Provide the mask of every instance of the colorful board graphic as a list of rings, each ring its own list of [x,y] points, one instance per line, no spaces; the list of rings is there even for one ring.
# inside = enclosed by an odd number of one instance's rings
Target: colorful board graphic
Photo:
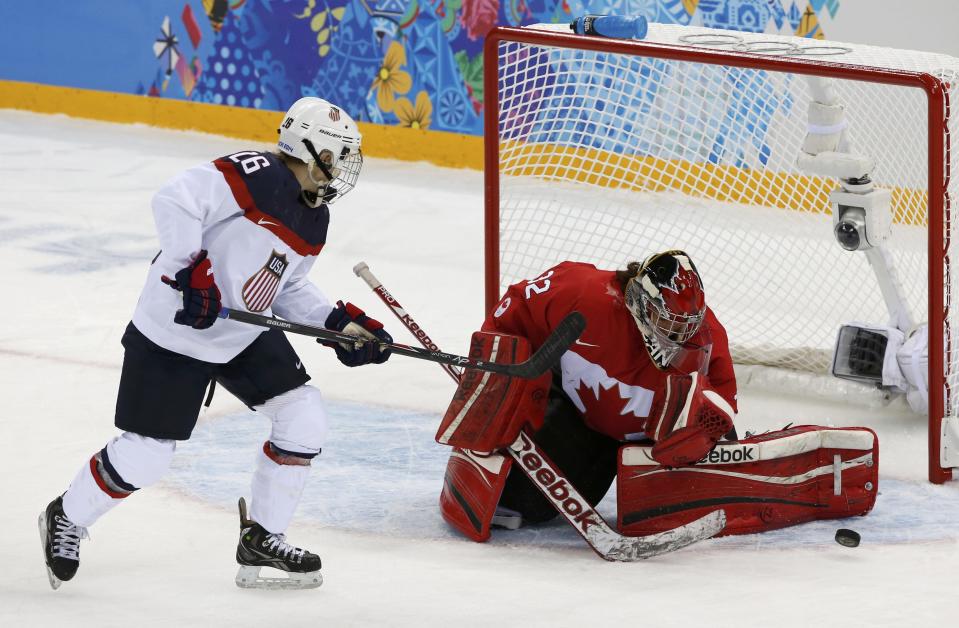
[[[484,35],[494,26],[552,22],[564,23],[583,13],[642,15],[655,22],[699,25],[756,32],[779,32],[823,39],[823,21],[831,19],[840,8],[840,0],[494,0],[154,0],[147,4],[132,3],[105,15],[99,0],[78,0],[60,15],[43,13],[23,2],[0,8],[0,18],[13,29],[25,30],[35,10],[31,27],[49,31],[46,39],[55,41],[61,56],[52,62],[49,54],[23,54],[32,40],[25,35],[0,42],[0,53],[20,45],[20,57],[0,54],[0,79],[24,80],[270,110],[284,110],[298,97],[315,94],[338,104],[360,121],[478,135],[482,133],[482,47]],[[79,37],[90,37],[86,22],[95,24],[93,47],[86,51]],[[111,48],[109,55],[97,50]]]

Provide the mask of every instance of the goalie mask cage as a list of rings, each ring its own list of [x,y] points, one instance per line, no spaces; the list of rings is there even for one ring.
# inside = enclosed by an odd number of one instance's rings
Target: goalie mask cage
[[[929,479],[938,483],[951,478],[959,442],[959,322],[953,304],[958,273],[951,268],[955,236],[950,206],[959,195],[959,177],[954,177],[959,150],[950,150],[950,138],[959,137],[957,117],[950,117],[950,103],[959,102],[959,60],[950,56],[772,35],[653,24],[643,41],[574,36],[562,25],[493,29],[485,43],[486,311],[490,311],[507,286],[569,258],[613,269],[662,249],[679,248],[688,252],[703,276],[708,302],[727,329],[734,362],[827,375],[837,331],[843,322],[889,323],[890,316],[865,253],[843,251],[834,238],[828,196],[840,179],[811,175],[795,165],[808,129],[807,110],[814,81],[836,87],[855,152],[875,159],[872,181],[892,193],[893,225],[886,249],[894,265],[913,321],[929,323]]]

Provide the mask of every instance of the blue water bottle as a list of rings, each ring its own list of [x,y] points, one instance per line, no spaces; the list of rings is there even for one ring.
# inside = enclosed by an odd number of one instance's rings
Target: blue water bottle
[[[580,35],[595,35],[612,38],[631,39],[629,38],[642,39],[646,36],[648,28],[647,19],[643,16],[586,15],[575,19],[570,25],[572,31]]]

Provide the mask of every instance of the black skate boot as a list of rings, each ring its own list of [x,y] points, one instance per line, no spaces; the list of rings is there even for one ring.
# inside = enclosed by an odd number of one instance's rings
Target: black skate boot
[[[248,519],[245,500],[240,497],[239,504],[241,531],[235,559],[240,566],[236,578],[236,585],[243,588],[292,589],[305,589],[319,587],[323,581],[320,571],[321,561],[319,556],[286,543],[284,534],[272,534],[257,523]],[[287,577],[259,577],[261,567],[271,567],[288,573]]]
[[[50,584],[54,590],[58,589],[62,582],[73,578],[79,566],[79,544],[81,539],[89,538],[86,528],[77,526],[66,517],[63,508],[62,496],[52,501],[40,515],[38,523],[47,571]]]

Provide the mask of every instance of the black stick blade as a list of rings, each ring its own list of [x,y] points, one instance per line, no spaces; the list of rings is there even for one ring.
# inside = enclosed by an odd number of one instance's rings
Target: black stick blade
[[[572,344],[584,332],[586,325],[586,319],[580,312],[574,311],[567,315],[555,328],[536,352],[525,362],[513,366],[510,374],[525,378],[536,378],[551,369]]]

